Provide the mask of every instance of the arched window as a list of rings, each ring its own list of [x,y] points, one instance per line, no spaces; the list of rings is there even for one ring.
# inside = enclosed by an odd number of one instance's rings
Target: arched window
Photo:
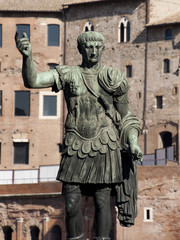
[[[86,24],[84,25],[84,29],[85,33],[87,31],[94,31],[94,27],[91,21],[90,21],[86,22]]]
[[[39,240],[39,234],[40,230],[39,229],[37,226],[31,226],[30,229],[31,240]]]
[[[118,42],[126,42],[130,41],[130,24],[129,20],[125,17],[123,17],[120,22],[119,26],[118,37]]]
[[[12,233],[13,231],[11,227],[7,226],[5,226],[4,228],[3,226],[4,240],[12,240]]]
[[[52,228],[51,233],[51,240],[61,240],[62,238],[61,233],[61,229],[58,225],[54,225]]]
[[[164,73],[170,73],[170,60],[168,59],[164,59]]]
[[[164,131],[159,134],[160,136],[161,141],[162,145],[162,148],[166,148],[167,147],[172,146],[172,133],[167,131]]]
[[[172,40],[172,30],[170,29],[166,29],[165,32],[165,40]]]

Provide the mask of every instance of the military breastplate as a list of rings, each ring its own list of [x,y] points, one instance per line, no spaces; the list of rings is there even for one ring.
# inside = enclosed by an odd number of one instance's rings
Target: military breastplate
[[[110,118],[106,116],[104,107],[102,105],[99,101],[99,96],[102,89],[98,83],[97,74],[82,73],[77,77],[71,78],[67,87],[66,96],[67,103],[68,109],[68,114],[66,122],[66,131],[74,131],[83,138],[88,139],[96,137],[104,129],[111,125],[112,122]],[[68,99],[67,97],[68,94]]]

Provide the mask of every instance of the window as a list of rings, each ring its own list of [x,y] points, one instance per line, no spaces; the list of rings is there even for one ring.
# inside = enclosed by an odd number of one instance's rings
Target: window
[[[0,24],[0,47],[2,47],[2,24]]]
[[[153,222],[153,209],[150,207],[145,207],[144,210],[144,222]]]
[[[118,37],[118,42],[126,42],[130,41],[130,24],[129,20],[125,17],[123,17],[120,22],[119,26]]]
[[[58,225],[54,225],[52,228],[51,233],[51,240],[61,240],[62,239],[61,236],[61,229]]]
[[[178,93],[178,87],[176,85],[173,89],[172,93],[173,95],[177,95]]]
[[[30,116],[30,91],[15,91],[15,116]]]
[[[3,226],[4,240],[12,240],[12,233],[13,231],[11,227],[7,226],[5,226],[4,228]]]
[[[31,240],[39,240],[39,232],[40,232],[39,228],[35,226],[31,226],[30,228]]]
[[[28,164],[29,162],[29,143],[27,141],[22,142],[18,141],[15,139],[13,145],[14,143],[14,164]]]
[[[43,116],[56,116],[57,114],[57,96],[43,96]]]
[[[19,36],[17,37],[22,38],[23,36],[24,31],[26,33],[29,40],[30,40],[30,25],[28,24],[17,24],[16,27],[16,31],[18,32]]]
[[[130,78],[131,76],[132,78],[132,65],[127,65],[126,68],[126,77]]]
[[[164,59],[164,73],[170,73],[170,60],[168,59]]]
[[[1,163],[1,147],[2,149],[1,145],[1,141],[0,144],[0,165]]]
[[[172,40],[172,30],[170,29],[166,29],[165,32],[165,40]]]
[[[84,29],[85,33],[87,31],[94,31],[94,27],[91,21],[90,21],[86,22],[86,24],[84,25]]]
[[[57,66],[59,65],[55,63],[48,63],[50,69],[53,69]]]
[[[0,116],[2,116],[2,90],[0,90]]]
[[[59,25],[54,24],[50,24],[49,26],[48,24],[48,46],[59,46],[59,33],[60,35]]]
[[[156,96],[156,105],[157,109],[162,109],[163,107],[163,96]]]
[[[140,92],[138,92],[138,98],[141,99],[142,95],[142,93]]]
[[[60,99],[61,93],[56,93],[41,91],[40,94],[40,98],[39,117],[42,119],[56,119],[60,117]]]

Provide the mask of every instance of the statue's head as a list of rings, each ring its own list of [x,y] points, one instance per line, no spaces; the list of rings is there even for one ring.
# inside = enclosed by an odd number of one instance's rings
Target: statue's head
[[[77,38],[78,49],[83,58],[83,61],[87,63],[92,65],[95,64],[100,61],[101,56],[104,49],[104,46],[105,40],[102,34],[92,31],[86,31],[88,32],[83,32],[83,33],[79,35],[78,40]]]

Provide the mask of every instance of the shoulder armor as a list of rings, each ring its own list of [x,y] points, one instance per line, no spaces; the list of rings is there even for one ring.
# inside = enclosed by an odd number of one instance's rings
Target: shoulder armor
[[[115,68],[103,66],[102,67],[99,73],[98,78],[100,85],[107,91],[111,93],[115,93],[119,88],[122,89],[123,92],[126,91],[127,86],[126,85],[128,84],[126,78],[125,79],[124,74],[121,73],[121,71]]]

